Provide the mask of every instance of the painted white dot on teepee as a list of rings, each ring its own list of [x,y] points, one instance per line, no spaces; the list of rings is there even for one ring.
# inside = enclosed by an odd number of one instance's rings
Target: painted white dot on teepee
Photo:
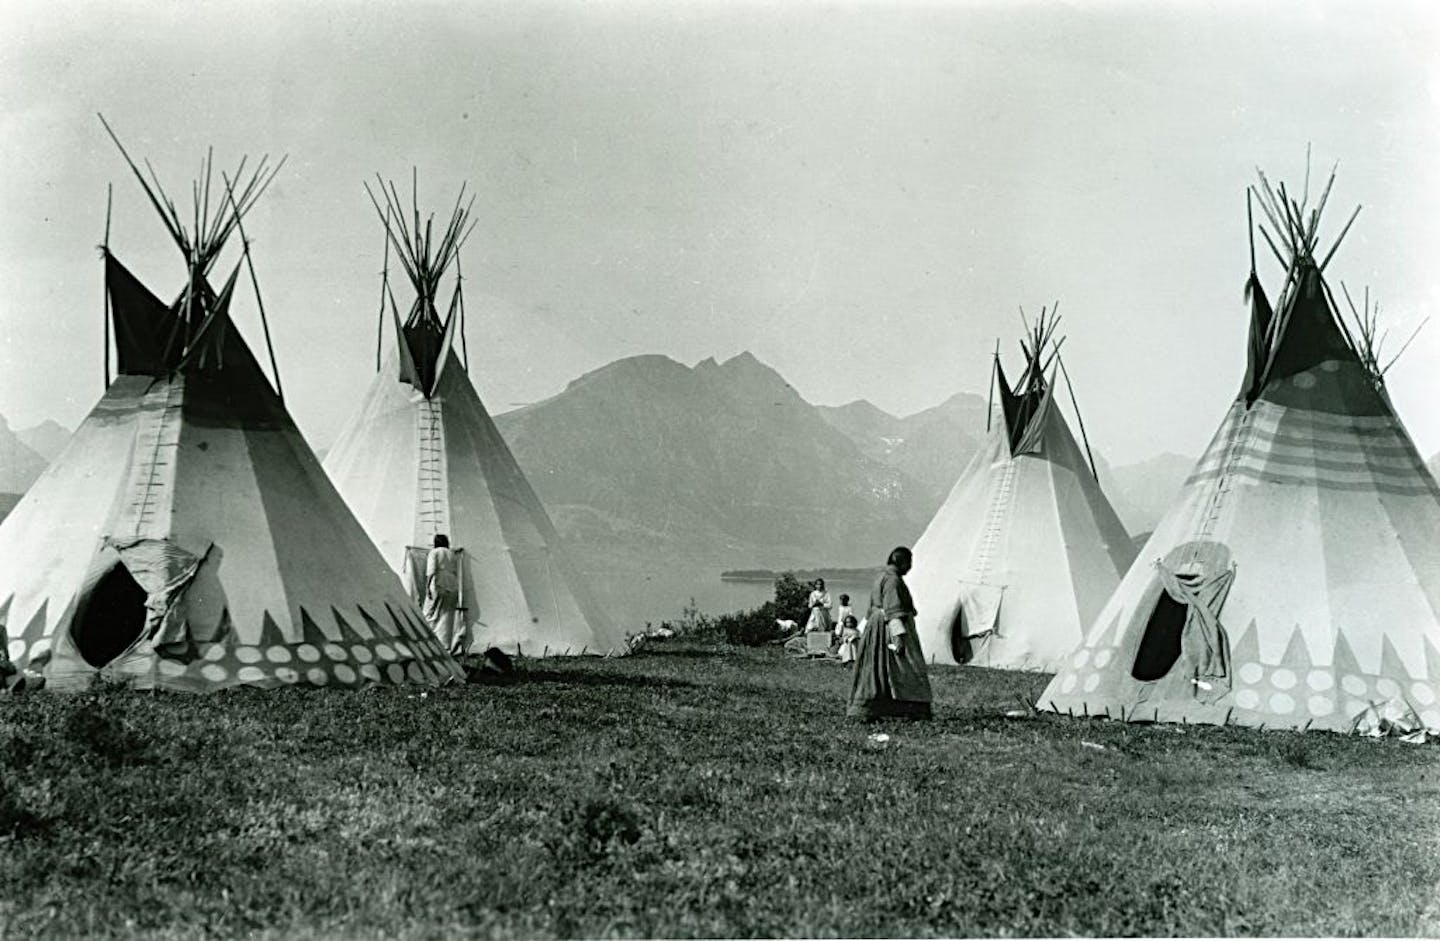
[[[1113,658],[1115,652],[1111,649],[1105,649],[1098,652],[1095,657],[1094,663],[1095,669],[1102,669],[1106,667]]]
[[[240,667],[237,671],[237,677],[240,681],[250,683],[257,682],[263,680],[266,675],[264,670],[257,666],[249,665]]]
[[[402,684],[405,680],[405,669],[401,664],[393,663],[387,667],[386,674],[391,682],[397,684]]]
[[[399,657],[403,659],[410,659],[414,656],[412,649],[403,641],[397,641],[395,644],[395,649]]]
[[[1326,716],[1332,713],[1335,707],[1334,701],[1330,697],[1316,695],[1310,697],[1307,701],[1307,707],[1310,713],[1315,716]]]
[[[294,668],[287,666],[280,666],[274,669],[274,676],[282,682],[288,684],[296,684],[301,678],[300,673]]]
[[[212,682],[220,682],[225,680],[228,676],[226,669],[222,666],[212,663],[207,663],[201,669],[201,675],[206,679]]]
[[[1366,694],[1369,688],[1364,678],[1354,674],[1348,674],[1342,678],[1341,685],[1344,691],[1352,696],[1362,696]]]
[[[381,675],[379,669],[373,664],[366,663],[360,667],[360,673],[361,677],[371,682],[377,683],[381,681]]]
[[[1078,684],[1078,677],[1073,673],[1067,673],[1061,681],[1060,688],[1061,692],[1067,694],[1072,692]]]
[[[1242,682],[1249,684],[1256,684],[1260,682],[1263,676],[1263,669],[1260,664],[1253,662],[1248,662],[1241,666],[1238,672],[1238,675]]]
[[[323,649],[326,657],[331,660],[343,660],[347,659],[347,653],[344,647],[334,643],[326,643]]]
[[[51,649],[52,643],[51,638],[47,637],[40,637],[30,646],[29,657],[33,660],[37,659],[49,653]]]
[[[161,659],[158,663],[158,669],[161,674],[173,677],[184,675],[187,668],[184,664],[174,660],[166,659]]]
[[[208,644],[202,646],[202,650],[201,655],[202,659],[208,662],[214,662],[224,659],[226,652],[225,647],[221,644]]]
[[[1414,682],[1411,687],[1411,695],[1416,702],[1423,706],[1427,706],[1433,704],[1436,700],[1436,694],[1433,687],[1423,682]]]
[[[418,683],[422,683],[426,682],[426,676],[422,668],[418,662],[412,661],[409,665],[407,672],[409,679],[413,682]]]
[[[1334,687],[1334,680],[1333,676],[1330,672],[1322,670],[1311,670],[1307,676],[1307,684],[1309,688],[1318,692],[1324,692]]]
[[[1072,665],[1076,668],[1082,668],[1086,666],[1089,660],[1090,652],[1088,649],[1081,649],[1072,654]]]
[[[1297,678],[1294,672],[1288,669],[1282,668],[1272,672],[1271,677],[1271,681],[1272,685],[1281,690],[1287,690],[1295,686],[1297,682]]]
[[[1382,697],[1388,700],[1399,696],[1401,689],[1398,683],[1393,679],[1386,677],[1382,677],[1376,681],[1375,686],[1377,693]]]
[[[1254,709],[1259,705],[1260,699],[1259,693],[1250,689],[1244,689],[1235,693],[1235,701],[1237,706],[1244,709]]]
[[[1295,375],[1292,380],[1294,386],[1300,389],[1309,389],[1314,388],[1317,383],[1316,378],[1311,374],[1307,372],[1302,372]]]
[[[1269,706],[1271,711],[1280,714],[1287,714],[1293,712],[1296,704],[1294,699],[1289,695],[1285,693],[1275,693],[1269,699]]]
[[[324,686],[328,684],[330,678],[328,673],[325,670],[318,667],[308,668],[305,675],[308,681],[312,684],[318,686]]]
[[[385,661],[392,661],[396,659],[397,655],[394,649],[388,644],[381,643],[376,646],[375,651],[378,658]]]
[[[351,646],[350,651],[354,660],[362,664],[370,663],[373,659],[372,651],[367,646],[356,644]]]
[[[288,648],[278,645],[269,646],[265,651],[266,658],[269,662],[279,664],[288,663],[292,660],[292,655]]]
[[[1324,371],[1333,373],[1338,371],[1340,367],[1340,363],[1336,360],[1326,360],[1320,364],[1320,368]]]
[[[10,641],[7,647],[8,656],[12,660],[17,660],[25,655],[27,648],[27,643],[22,639],[18,638]]]
[[[321,652],[316,646],[307,643],[299,645],[296,651],[298,657],[303,661],[311,663],[318,662],[321,658]]]
[[[347,685],[355,682],[356,678],[356,673],[352,668],[344,664],[336,664],[333,669],[335,677],[339,682]]]
[[[1101,678],[1098,674],[1092,673],[1085,678],[1082,688],[1086,692],[1092,692],[1098,687]]]
[[[258,663],[263,657],[261,650],[256,647],[250,646],[241,646],[236,649],[235,656],[238,661],[244,664],[251,664]]]

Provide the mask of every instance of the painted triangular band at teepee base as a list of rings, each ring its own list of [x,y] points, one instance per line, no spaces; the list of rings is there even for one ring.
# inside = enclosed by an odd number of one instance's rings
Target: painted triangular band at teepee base
[[[1340,315],[1316,252],[1320,214],[1271,189],[1263,178],[1255,192],[1285,253],[1286,281],[1273,312],[1253,270],[1248,286],[1252,306],[1248,369],[1239,393],[1179,495],[1083,641],[1040,698],[1041,709],[1131,719],[1364,732],[1440,733],[1440,491],[1389,401],[1368,332],[1355,339]]]
[[[914,569],[907,578],[918,610],[917,631],[928,661],[1034,671],[1054,671],[1079,643],[1086,628],[1133,558],[1133,545],[1068,426],[1054,398],[1059,346],[1050,340],[1058,320],[1043,314],[1023,344],[1027,367],[1013,390],[996,355],[993,377],[999,397],[983,447],[971,460],[914,548]]]
[[[66,447],[0,526],[0,642],[13,665],[43,675],[51,688],[74,689],[99,680],[203,692],[229,686],[431,684],[463,678],[456,664],[433,640],[416,608],[329,481],[229,316],[234,274],[217,297],[205,275],[273,173],[263,162],[243,186],[226,179],[227,201],[212,219],[206,190],[197,187],[196,232],[187,232],[171,204],[146,187],[188,263],[186,285],[173,305],[161,304],[105,247],[106,279],[118,354],[118,374]]]
[[[392,320],[394,337],[364,398],[328,454],[324,466],[389,563],[400,572],[417,600],[426,597],[426,555],[436,535],[446,535],[458,561],[461,631],[452,643],[456,653],[479,653],[490,647],[525,654],[618,654],[627,651],[626,639],[594,600],[541,503],[475,390],[456,344],[463,346],[463,299],[458,276],[446,317],[441,316],[436,304],[440,283],[468,232],[468,210],[458,201],[439,240],[432,239],[433,223],[422,224],[412,207],[410,224],[393,188],[382,183],[376,206],[386,229],[387,256],[392,246],[416,294],[408,316],[401,322],[392,303],[388,318],[383,309],[389,286],[382,290],[382,322]]]

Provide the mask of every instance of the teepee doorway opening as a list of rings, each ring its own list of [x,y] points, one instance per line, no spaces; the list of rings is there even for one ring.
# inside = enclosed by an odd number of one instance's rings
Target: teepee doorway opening
[[[956,605],[955,613],[948,633],[950,638],[951,656],[957,664],[963,665],[969,663],[975,654],[967,628],[964,605]]]
[[[116,560],[88,593],[80,599],[70,633],[77,649],[86,662],[96,668],[104,667],[132,647],[141,636],[147,622],[146,593],[121,561]]]
[[[1190,605],[1173,597],[1162,585],[1148,619],[1131,670],[1132,677],[1143,682],[1159,680],[1168,674],[1179,658],[1182,650],[1182,635],[1190,613]],[[1177,576],[1187,586],[1194,587],[1195,579],[1191,576]]]

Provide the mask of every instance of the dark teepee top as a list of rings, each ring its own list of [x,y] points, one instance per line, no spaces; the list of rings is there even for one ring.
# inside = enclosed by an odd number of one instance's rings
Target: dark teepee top
[[[1046,377],[1050,362],[1044,359],[1045,346],[1051,342],[1059,318],[1052,312],[1043,308],[1034,328],[1027,326],[1027,335],[1020,341],[1025,360],[1025,367],[1017,384],[1012,388],[1006,376],[997,351],[994,369],[995,379],[1012,455],[1026,452],[1028,443],[1036,437],[1030,432],[1042,421],[1049,406],[1054,376]],[[1051,352],[1050,359],[1054,359],[1058,352],[1058,344]]]
[[[1246,373],[1238,396],[1249,408],[1259,400],[1341,414],[1382,414],[1388,407],[1383,400],[1383,372],[1376,360],[1372,332],[1362,320],[1359,343],[1346,326],[1324,276],[1325,268],[1359,212],[1358,206],[1328,252],[1317,260],[1318,230],[1334,179],[1333,171],[1314,209],[1309,209],[1305,198],[1297,202],[1282,184],[1275,189],[1261,172],[1258,184],[1248,192],[1265,215],[1258,228],[1268,246],[1286,270],[1285,284],[1273,309],[1256,273],[1252,238],[1252,267],[1245,289],[1251,304]]]
[[[473,228],[469,204],[462,205],[464,194],[463,185],[448,223],[436,240],[433,214],[422,221],[413,192],[409,220],[393,184],[379,180],[380,201],[367,184],[367,190],[386,231],[386,270],[381,299],[383,324],[384,305],[388,297],[397,336],[400,365],[398,378],[428,397],[433,394],[453,344],[457,325],[463,318],[463,298],[458,256],[459,250]],[[392,245],[417,295],[403,324],[388,283],[388,253]],[[441,281],[453,262],[458,275],[445,317],[440,316],[436,303]]]
[[[220,173],[225,195],[212,207],[213,160],[209,154],[202,164],[200,177],[193,185],[193,213],[188,227],[147,162],[150,180],[140,171],[102,116],[101,121],[134,173],[186,261],[187,277],[176,300],[167,305],[156,297],[110,251],[107,238],[101,249],[105,264],[107,299],[114,331],[119,375],[167,376],[176,372],[222,368],[227,336],[231,330],[229,310],[241,264],[239,260],[218,293],[211,286],[207,277],[232,234],[239,231],[244,242],[241,218],[256,203],[284,162],[271,167],[266,157],[247,175],[243,158],[232,177]],[[243,260],[248,262],[248,241]]]

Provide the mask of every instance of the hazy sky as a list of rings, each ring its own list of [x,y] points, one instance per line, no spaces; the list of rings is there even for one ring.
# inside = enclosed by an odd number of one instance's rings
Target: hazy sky
[[[186,197],[207,145],[226,168],[244,154],[289,154],[288,166],[247,222],[290,408],[314,445],[327,445],[372,376],[382,239],[361,182],[378,172],[404,181],[418,167],[422,203],[445,212],[462,181],[473,189],[478,227],[463,252],[474,377],[493,412],[554,394],[578,374],[624,355],[657,351],[687,362],[749,350],[781,371],[811,402],[837,404],[862,397],[903,415],[965,390],[984,394],[995,337],[1013,352],[1025,310],[1060,299],[1067,358],[1093,442],[1118,462],[1168,451],[1198,454],[1241,380],[1247,312],[1244,192],[1256,165],[1301,187],[1307,142],[1314,145],[1312,194],[1335,160],[1341,164],[1323,240],[1328,244],[1357,202],[1366,207],[1326,274],[1380,298],[1395,348],[1440,302],[1440,11],[1431,3],[510,3],[2,3],[0,21],[0,410],[18,428],[51,416],[73,427],[101,393],[102,272],[94,248],[103,235],[106,182],[116,184],[111,248],[167,300],[184,277],[179,257],[94,115],[103,111],[132,152],[150,158],[174,198]],[[1424,454],[1440,449],[1440,316],[1390,373],[1391,395]],[[241,329],[259,347],[258,317],[248,292],[236,310]],[[1261,277],[1276,292],[1280,270],[1262,247]]]

